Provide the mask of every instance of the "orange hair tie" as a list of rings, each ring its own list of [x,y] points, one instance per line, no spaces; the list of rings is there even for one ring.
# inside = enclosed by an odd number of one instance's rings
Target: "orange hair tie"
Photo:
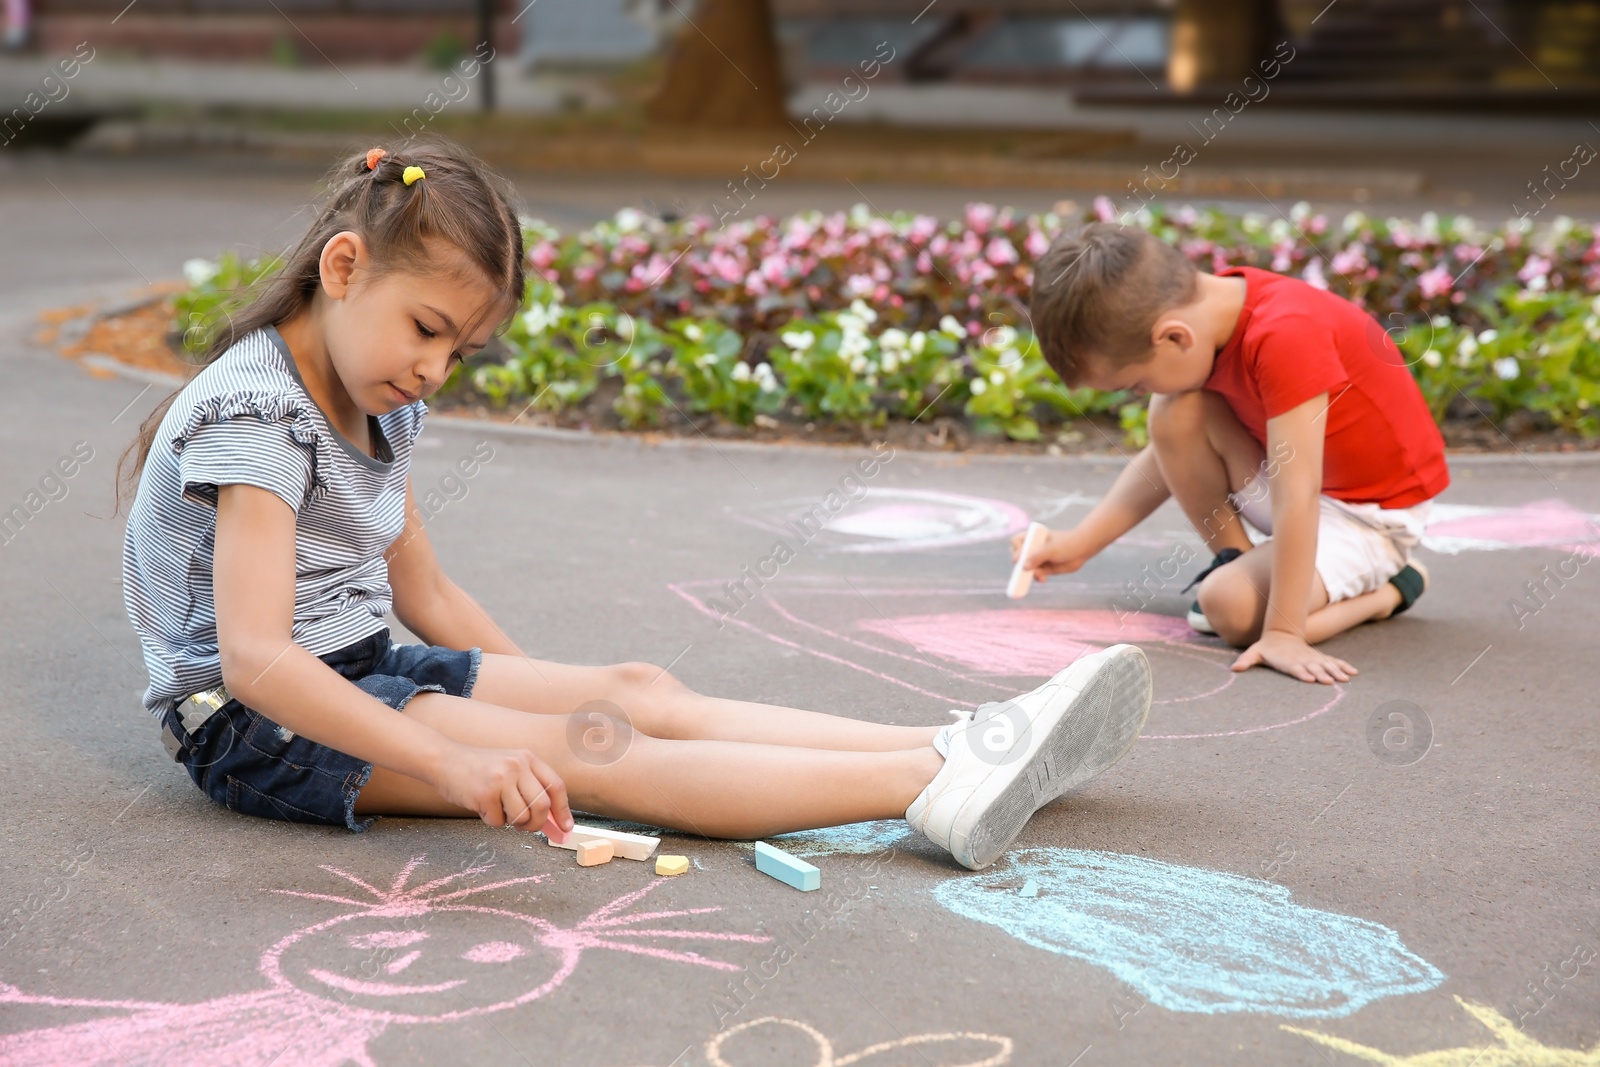
[[[388,151],[381,148],[373,148],[367,151],[365,158],[366,168],[370,171],[375,171],[378,164],[381,160],[388,156]]]

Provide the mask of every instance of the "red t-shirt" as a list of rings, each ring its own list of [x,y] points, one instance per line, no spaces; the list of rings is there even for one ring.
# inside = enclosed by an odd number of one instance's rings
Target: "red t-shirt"
[[[1216,355],[1213,369],[1203,388],[1221,395],[1252,436],[1266,448],[1266,422],[1327,391],[1329,405],[1326,418],[1322,493],[1352,503],[1374,502],[1385,508],[1405,508],[1438,495],[1450,484],[1442,436],[1403,357],[1376,319],[1345,299],[1298,279],[1255,268],[1240,267],[1221,270],[1220,275],[1243,277],[1248,287],[1244,307],[1226,346]]]

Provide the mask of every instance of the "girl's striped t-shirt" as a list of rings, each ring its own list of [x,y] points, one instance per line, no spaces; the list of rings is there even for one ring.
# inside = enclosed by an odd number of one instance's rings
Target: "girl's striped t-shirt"
[[[403,532],[406,485],[412,450],[428,407],[421,400],[369,420],[376,456],[367,454],[336,432],[311,397],[280,333],[270,326],[243,337],[181,389],[158,427],[124,533],[124,604],[141,642],[149,679],[142,703],[157,718],[187,695],[222,684],[212,578],[218,485],[247,484],[270,490],[296,511],[294,643],[319,656],[349,645],[384,628],[393,600],[384,553]]]

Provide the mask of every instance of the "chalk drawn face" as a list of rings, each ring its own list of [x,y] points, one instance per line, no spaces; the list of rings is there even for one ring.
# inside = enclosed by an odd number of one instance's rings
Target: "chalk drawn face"
[[[1300,1018],[1344,1017],[1379,998],[1433,989],[1445,975],[1406,948],[1394,931],[1372,922],[1298,905],[1284,887],[1267,881],[1113,853],[1039,847],[1014,852],[999,870],[947,880],[932,891],[936,900],[952,912],[997,927],[1026,944],[1103,967],[1167,1010],[1211,1014],[1255,1011]],[[1037,896],[1022,896],[1017,888],[1027,879],[1038,883]]]
[[[421,1016],[455,1015],[465,1009],[489,1011],[511,1006],[571,966],[577,953],[549,948],[538,920],[495,909],[456,905],[418,910],[414,907],[346,916],[284,939],[275,949],[276,977],[308,993],[358,1009]]]

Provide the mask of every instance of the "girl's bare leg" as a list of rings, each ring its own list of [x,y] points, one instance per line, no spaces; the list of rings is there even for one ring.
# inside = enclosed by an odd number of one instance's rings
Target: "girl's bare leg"
[[[866,722],[847,717],[708,696],[695,692],[660,667],[639,662],[605,666],[577,666],[485,653],[472,693],[473,700],[531,713],[566,715],[581,711],[590,701],[604,701],[616,707],[594,709],[613,716],[620,712],[637,730],[656,738],[682,740],[718,740],[858,752],[906,750],[928,747],[943,723],[931,726],[903,726]]]
[[[479,701],[422,692],[402,712],[428,724],[453,740],[475,746],[529,748],[550,764],[566,783],[572,808],[711,837],[756,838],[789,831],[900,817],[943,766],[943,758],[929,744],[915,749],[857,752],[723,741],[658,739],[638,731],[623,734],[608,761],[594,762],[573,749],[567,715],[527,713]],[[473,812],[448,803],[427,783],[375,766],[354,807],[358,814],[476,817]]]

